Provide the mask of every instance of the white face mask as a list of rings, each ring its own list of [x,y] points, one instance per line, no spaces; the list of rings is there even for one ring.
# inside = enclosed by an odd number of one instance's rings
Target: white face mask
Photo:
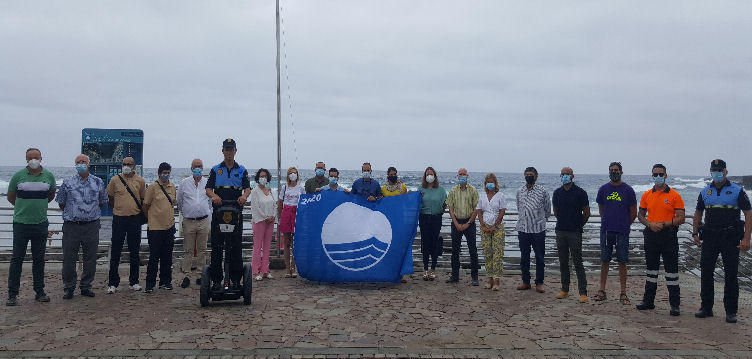
[[[433,175],[427,175],[425,178],[426,182],[429,183],[433,183],[435,179],[435,176]]]
[[[127,175],[131,173],[132,171],[132,167],[130,166],[123,166],[122,169],[122,173]]]
[[[36,170],[40,168],[41,166],[41,161],[37,159],[32,159],[27,162],[28,167],[32,169],[32,170]]]
[[[298,178],[296,173],[291,173],[288,177],[290,181],[296,181],[297,179]]]
[[[260,179],[259,177],[259,181],[258,184],[264,186],[268,183],[266,177],[261,177]]]

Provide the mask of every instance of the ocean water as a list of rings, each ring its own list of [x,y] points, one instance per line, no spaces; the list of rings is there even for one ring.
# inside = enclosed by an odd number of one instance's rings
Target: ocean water
[[[710,183],[710,176],[679,176],[668,178],[668,185],[677,190],[684,200],[688,216],[693,213],[700,190]],[[523,173],[495,173],[499,181],[503,195],[507,201],[508,210],[512,211],[516,210],[515,197],[516,190],[525,184]],[[595,198],[599,187],[608,182],[608,174],[596,175],[575,173],[575,183],[587,192],[591,203],[591,210],[596,214],[598,207]],[[625,173],[622,180],[631,185],[636,192],[638,202],[643,192],[652,188],[652,179],[649,174],[641,174],[637,175]],[[11,177],[21,167],[0,166],[0,207],[10,207],[6,197],[8,185]],[[398,173],[401,180],[411,192],[419,189],[423,171],[403,171]],[[537,182],[546,188],[550,194],[561,185],[558,173],[541,173]],[[340,184],[346,188],[351,188],[353,182],[360,177],[360,170],[340,170]],[[437,176],[440,183],[447,191],[457,184],[456,173],[439,171]],[[71,167],[47,167],[55,176],[58,185],[62,184],[62,179],[75,175],[75,170]],[[482,172],[469,172],[469,183],[481,191],[486,173]],[[190,175],[190,168],[172,168],[172,179],[176,182]],[[143,172],[147,184],[157,180],[157,168],[145,168]],[[373,171],[373,177],[383,185],[386,181],[386,171]],[[304,180],[314,176],[314,170],[301,169],[300,174]],[[252,188],[257,185],[253,180],[256,168],[249,168]],[[276,179],[269,185],[273,188],[277,188]],[[272,176],[276,177],[276,170],[270,169]],[[59,207],[53,200],[50,207]],[[207,168],[204,175],[208,175]]]

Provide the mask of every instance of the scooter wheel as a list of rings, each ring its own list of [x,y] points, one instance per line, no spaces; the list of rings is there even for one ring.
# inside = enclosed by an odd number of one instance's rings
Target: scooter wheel
[[[251,303],[252,286],[253,280],[252,266],[249,264],[244,264],[243,288],[243,299],[244,297],[243,304],[246,305],[250,305]]]
[[[202,273],[200,289],[200,303],[201,307],[209,306],[210,294],[211,281],[210,274],[210,266],[204,266]]]

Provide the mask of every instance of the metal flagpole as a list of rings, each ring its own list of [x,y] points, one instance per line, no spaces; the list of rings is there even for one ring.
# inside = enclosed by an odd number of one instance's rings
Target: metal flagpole
[[[278,194],[282,184],[281,171],[281,97],[280,74],[280,23],[279,0],[276,0],[276,5],[275,9],[276,15],[276,59],[277,81],[277,90],[276,88],[277,96],[277,160],[278,166],[277,170],[278,186]],[[280,248],[281,248],[280,243],[281,239],[279,230],[279,226],[277,226],[276,234],[277,240],[277,255],[281,255]]]

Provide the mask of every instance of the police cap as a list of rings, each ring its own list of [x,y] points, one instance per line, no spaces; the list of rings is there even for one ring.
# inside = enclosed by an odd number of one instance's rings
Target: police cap
[[[224,148],[232,148],[232,149],[236,148],[236,143],[232,138],[228,138],[224,140],[222,146]]]
[[[726,169],[726,162],[720,159],[716,159],[711,162],[710,171],[722,171]]]

